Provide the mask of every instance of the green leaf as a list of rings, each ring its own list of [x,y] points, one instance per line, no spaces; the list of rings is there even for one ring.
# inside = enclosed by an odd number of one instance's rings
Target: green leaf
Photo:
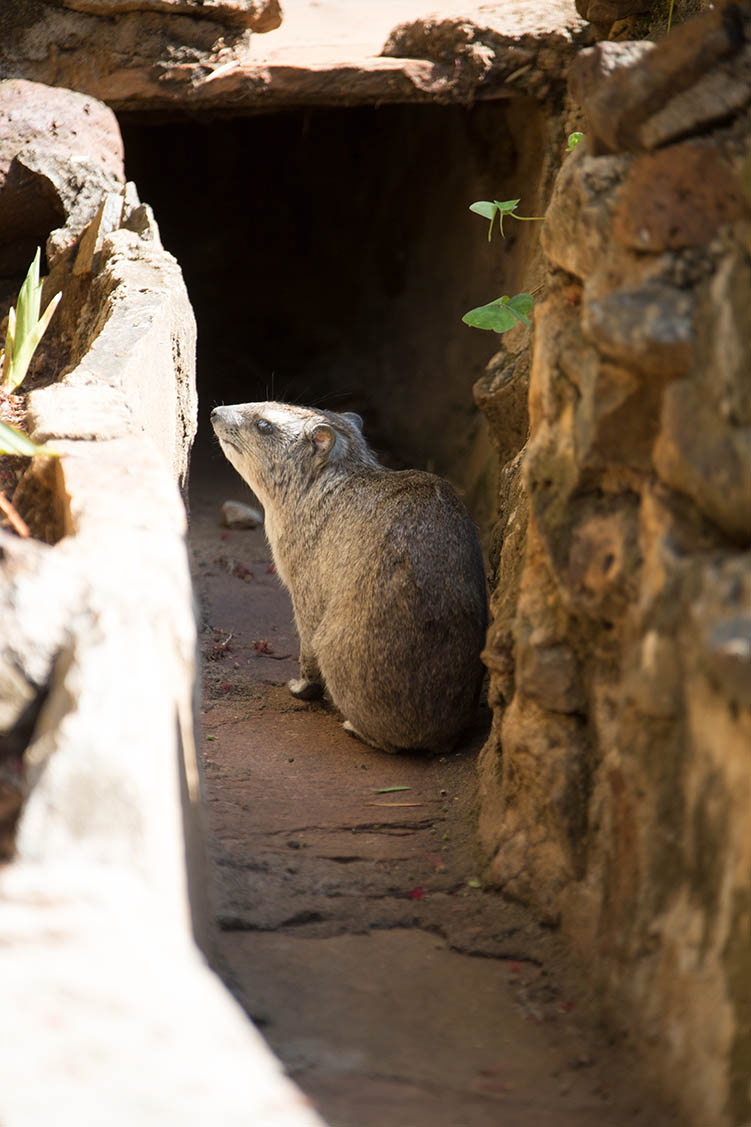
[[[500,201],[478,201],[470,205],[470,211],[480,215],[485,218],[489,219],[490,223],[488,233],[488,241],[491,241],[493,224],[496,213],[499,215],[499,223],[501,236],[505,237],[503,231],[503,215],[512,213],[521,200],[517,199],[516,200]]]
[[[572,132],[568,137],[568,143],[565,151],[570,152],[580,143],[584,136],[584,132]]]
[[[513,212],[520,202],[520,199],[499,202],[501,201],[493,201],[498,212],[499,216],[499,224],[501,236],[505,238],[503,230],[503,218],[506,213],[513,216]]]
[[[409,786],[399,785],[397,786],[385,787],[376,789],[375,793],[381,794],[402,791],[406,791],[412,788]]]
[[[505,308],[509,309],[522,323],[529,326],[531,323],[528,319],[527,315],[531,312],[534,303],[534,299],[532,295],[523,291],[511,298],[502,298],[501,301]]]
[[[488,304],[471,310],[463,316],[462,321],[470,326],[502,333],[512,329],[519,321],[528,326],[531,324],[527,316],[531,311],[534,301],[532,295],[528,293],[520,293],[511,298],[504,296]]]
[[[494,219],[496,212],[496,208],[494,203],[490,201],[478,201],[470,206],[470,211],[489,219],[488,242],[491,242]]]
[[[15,312],[15,308],[11,305],[8,315],[8,322],[6,334],[5,348],[2,357],[2,385],[10,388],[12,377],[12,366],[15,343],[15,327],[16,321]]]
[[[30,266],[23,284],[19,292],[16,311],[17,321],[16,338],[22,343],[38,319],[41,291],[42,287],[39,282],[40,248],[37,248],[36,254]]]
[[[512,312],[506,309],[502,303],[502,299],[498,299],[486,305],[469,310],[462,318],[463,322],[471,327],[503,333],[514,327],[517,321]]]
[[[43,315],[31,325],[23,336],[15,335],[18,345],[15,349],[11,367],[11,376],[8,382],[9,390],[13,390],[22,382],[26,375],[33,355],[37,348],[62,295],[58,293],[49,303]]]
[[[0,420],[0,453],[17,456],[33,456],[39,454],[58,456],[54,450],[46,446],[41,446],[33,442],[26,434]]]
[[[10,307],[2,372],[3,386],[12,391],[20,385],[27,373],[29,365],[60,299],[60,294],[55,295],[40,318],[40,306],[43,283],[39,281],[40,247],[36,254],[20,290],[16,308]]]
[[[495,203],[491,201],[478,201],[470,205],[469,210],[487,219],[491,220],[494,218],[496,207]]]

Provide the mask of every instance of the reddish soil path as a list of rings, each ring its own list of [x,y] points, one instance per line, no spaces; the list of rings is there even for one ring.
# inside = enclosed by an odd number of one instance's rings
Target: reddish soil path
[[[636,1127],[660,1127],[670,1121],[635,1089],[630,1058],[587,1022],[587,987],[568,974],[557,937],[480,883],[473,839],[474,761],[484,736],[480,728],[459,753],[447,757],[389,756],[365,746],[344,733],[333,710],[293,700],[283,683],[297,674],[296,641],[290,603],[273,572],[262,530],[226,533],[218,523],[219,506],[227,498],[250,500],[247,490],[216,451],[194,471],[190,521],[195,573],[203,613],[204,695],[202,740],[213,887],[217,918],[217,966],[287,1068],[332,1127]]]

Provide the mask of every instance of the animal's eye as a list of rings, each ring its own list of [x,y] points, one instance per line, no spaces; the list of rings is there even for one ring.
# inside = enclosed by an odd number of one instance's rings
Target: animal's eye
[[[261,417],[255,421],[256,429],[262,434],[267,435],[273,431],[273,425],[266,419]]]

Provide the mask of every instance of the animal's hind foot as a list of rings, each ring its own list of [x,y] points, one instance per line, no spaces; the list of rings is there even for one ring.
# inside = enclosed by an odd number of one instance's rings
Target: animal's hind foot
[[[298,679],[292,679],[287,682],[287,686],[290,692],[295,698],[307,701],[320,698],[323,694],[323,686],[320,682],[300,678]]]

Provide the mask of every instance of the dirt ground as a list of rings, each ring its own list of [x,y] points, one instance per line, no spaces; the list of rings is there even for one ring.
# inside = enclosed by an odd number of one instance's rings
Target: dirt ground
[[[332,708],[293,700],[284,683],[298,672],[292,607],[273,570],[262,530],[227,532],[219,523],[219,507],[225,499],[251,500],[248,490],[215,447],[196,458],[192,477],[191,542],[203,622],[204,688],[202,747],[212,885],[216,914],[216,966],[290,1073],[332,1127],[558,1127],[656,1127],[675,1122],[637,1087],[630,1053],[594,1026],[588,984],[569,969],[556,934],[482,884],[473,831],[474,763],[484,738],[485,715],[460,751],[448,757],[388,756],[347,736]]]

